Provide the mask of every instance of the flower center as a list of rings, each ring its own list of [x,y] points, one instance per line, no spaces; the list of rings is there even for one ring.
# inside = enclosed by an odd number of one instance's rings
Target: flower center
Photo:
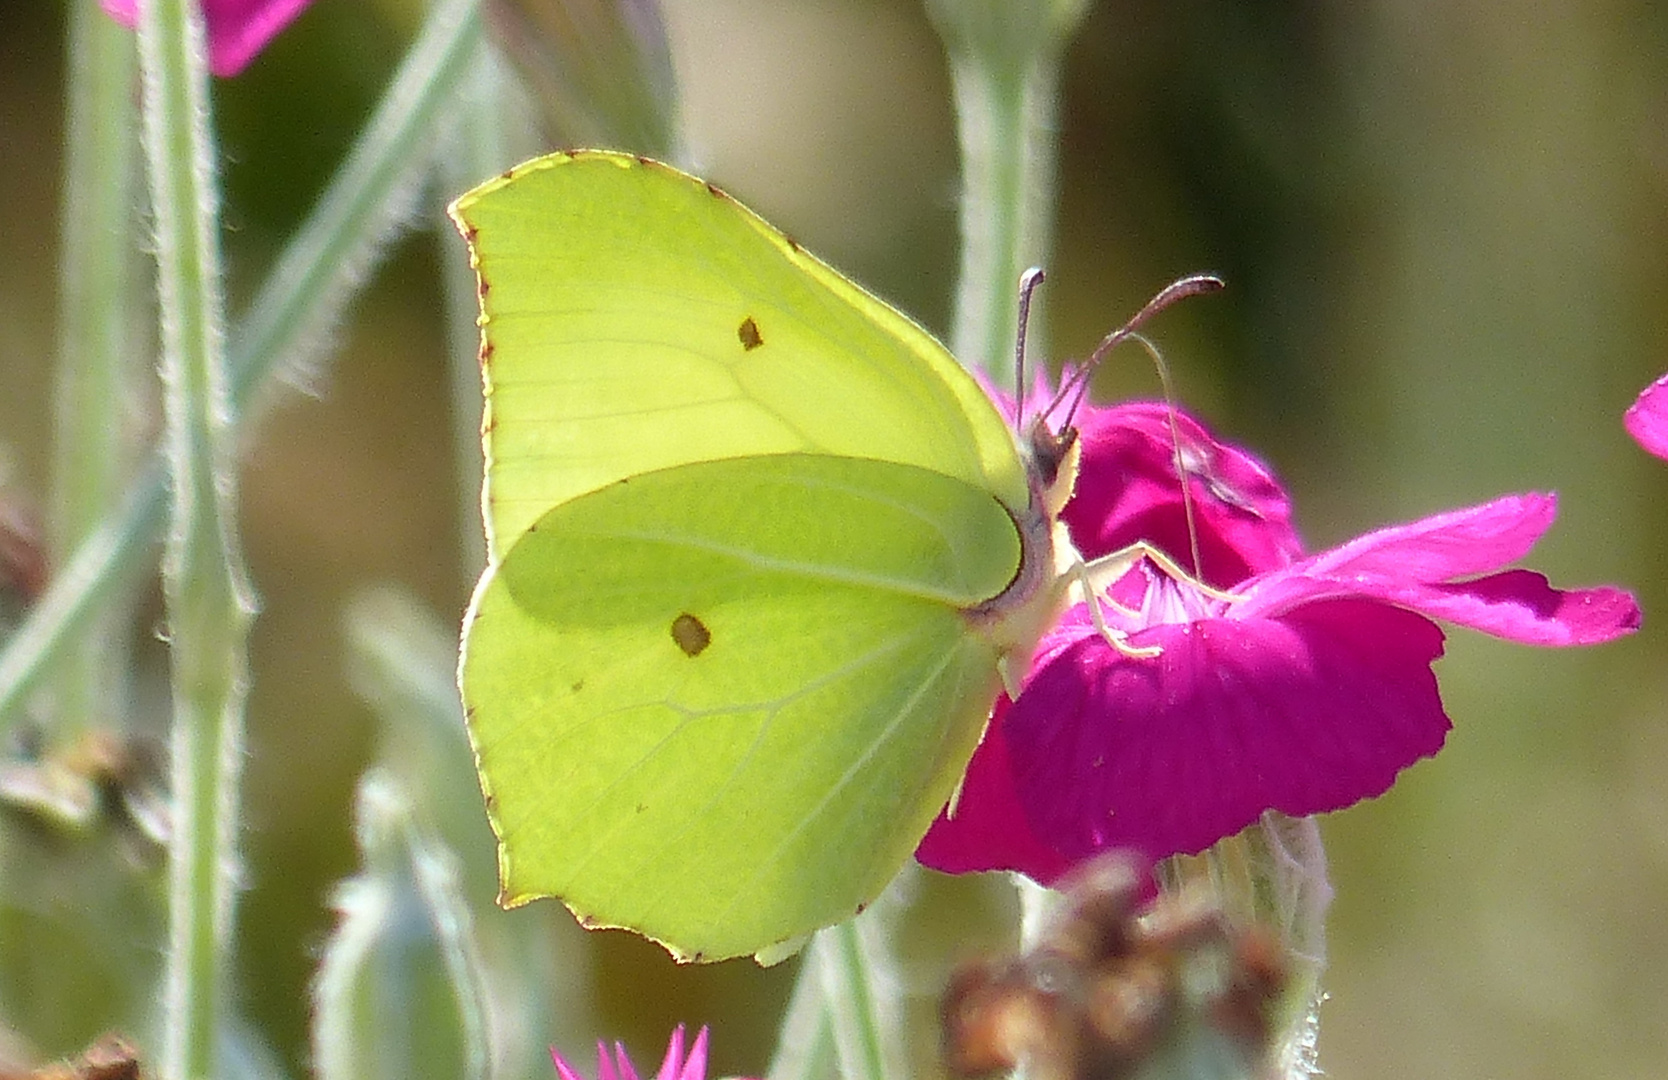
[[[1158,625],[1181,624],[1219,617],[1227,608],[1227,601],[1175,566],[1161,567],[1149,559],[1142,559],[1106,592],[1111,603],[1103,610],[1108,626],[1129,634]]]

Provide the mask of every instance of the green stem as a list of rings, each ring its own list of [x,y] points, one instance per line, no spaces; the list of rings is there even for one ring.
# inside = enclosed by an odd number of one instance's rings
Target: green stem
[[[884,989],[876,985],[877,976],[873,943],[867,940],[859,919],[850,919],[820,934],[813,948],[813,960],[819,967],[829,1011],[834,1044],[845,1080],[891,1080],[901,1075],[898,1057],[888,1043],[896,1041],[893,1031],[900,1020],[895,1010],[883,1010],[881,999]],[[892,1023],[886,1021],[890,1011]]]
[[[901,998],[902,981],[891,946],[898,918],[915,883],[913,864],[906,866],[885,893],[861,915],[816,933],[809,943],[788,1010],[778,1036],[778,1047],[768,1075],[774,1080],[806,1080],[834,1074],[845,1080],[893,1080],[906,1075],[904,1008]]]
[[[1020,276],[1026,269],[1047,263],[1052,241],[1059,67],[1062,48],[1087,6],[1087,0],[1040,0],[1025,4],[1010,0],[928,0],[927,6],[948,50],[962,157],[963,184],[960,205],[962,252],[952,337],[953,352],[966,364],[978,366],[999,385],[1012,381]],[[1034,335],[1042,313],[1041,303],[1032,309]]]
[[[835,1056],[829,1013],[825,1005],[822,985],[815,958],[806,956],[779,1026],[776,1049],[765,1076],[772,1080],[818,1080],[831,1072],[826,1066]]]
[[[310,359],[324,353],[332,327],[387,243],[417,218],[422,183],[427,177],[441,124],[470,72],[480,40],[479,0],[439,0],[383,95],[376,110],[304,224],[285,249],[235,333],[231,355],[232,397],[240,415],[277,371],[306,378]]]
[[[1313,817],[1291,818],[1274,811],[1267,811],[1253,832],[1255,853],[1254,871],[1266,903],[1258,914],[1265,924],[1276,928],[1286,946],[1290,984],[1284,995],[1277,1030],[1284,1034],[1277,1056],[1280,1075],[1298,1080],[1320,1074],[1317,1050],[1320,1005],[1324,997],[1319,984],[1326,965],[1325,919],[1333,897],[1318,820]]]
[[[204,29],[194,0],[150,0],[140,5],[139,39],[144,143],[155,228],[160,313],[165,452],[172,498],[162,582],[171,642],[173,709],[171,760],[174,815],[170,855],[170,941],[165,963],[164,1018],[161,1075],[169,1080],[204,1080],[214,1074],[215,1031],[221,1019],[227,948],[231,927],[248,628],[254,611],[235,538],[235,457],[224,360],[217,190],[209,112]]]
[[[336,319],[353,295],[353,283],[367,270],[371,257],[406,219],[398,194],[414,190],[413,180],[431,159],[431,133],[467,71],[477,30],[477,0],[443,0],[435,8],[345,164],[268,278],[234,340],[231,357],[231,393],[233,413],[240,416],[272,383],[277,369]],[[84,634],[87,618],[106,607],[140,572],[165,519],[166,477],[156,462],[134,481],[120,511],[106,519],[69,557],[0,656],[0,734],[10,724],[64,646]]]
[[[355,690],[380,716],[375,770],[384,770],[407,792],[422,792],[421,817],[433,829],[435,846],[456,853],[464,899],[490,914],[479,919],[473,931],[491,978],[483,991],[494,1032],[515,1032],[494,1048],[495,1076],[552,1076],[548,1048],[554,1045],[571,1054],[594,1042],[592,937],[574,921],[552,919],[542,910],[495,911],[492,902],[499,884],[493,845],[481,843],[479,787],[463,723],[456,678],[457,630],[400,590],[384,586],[359,592],[347,607],[348,677]]]
[[[322,1080],[366,1080],[377,1076],[407,1080],[483,1080],[492,1074],[488,985],[453,853],[433,836],[404,786],[390,771],[373,767],[361,779],[356,796],[355,829],[363,862],[359,873],[336,886],[331,902],[341,918],[322,951],[312,996],[314,1073]]]
[[[1009,875],[1019,898],[1020,916],[1019,943],[1021,951],[1028,951],[1039,944],[1046,929],[1057,908],[1060,894],[1045,886],[1038,884],[1022,874],[1015,872]]]
[[[131,238],[137,158],[133,96],[136,56],[132,35],[108,17],[96,0],[72,0],[70,16],[66,159],[63,201],[58,360],[56,377],[51,551],[56,564],[72,553],[118,505],[134,448],[125,437],[135,357],[131,344],[142,310]],[[68,737],[119,717],[125,659],[120,604],[111,607],[72,643],[56,682],[56,726]]]

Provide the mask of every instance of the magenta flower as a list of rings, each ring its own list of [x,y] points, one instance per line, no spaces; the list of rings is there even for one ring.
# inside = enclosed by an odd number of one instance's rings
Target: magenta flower
[[[923,864],[952,872],[1014,868],[1046,883],[1096,851],[1127,846],[1152,859],[1199,851],[1241,830],[1270,808],[1296,817],[1339,809],[1386,791],[1400,770],[1441,748],[1449,726],[1430,666],[1444,651],[1438,618],[1528,644],[1559,646],[1604,642],[1638,627],[1640,613],[1631,595],[1613,588],[1556,591],[1537,573],[1501,568],[1525,555],[1556,516],[1552,495],[1518,495],[1373,533],[1302,560],[1284,494],[1265,468],[1240,450],[1215,442],[1196,422],[1181,417],[1183,449],[1207,585],[1232,591],[1226,599],[1143,561],[1110,587],[1105,620],[1135,648],[1158,646],[1155,657],[1132,656],[1107,644],[1079,604],[1043,639],[1017,704],[1002,698],[964,781],[954,816],[940,815],[916,853]],[[1064,515],[1085,557],[1093,558],[1145,538],[1185,567],[1191,563],[1170,435],[1160,406],[1127,406],[1093,413],[1083,424],[1084,456],[1078,493]]]
[[[673,1031],[664,1059],[653,1080],[705,1080],[708,1046],[708,1028],[702,1026],[686,1058],[684,1054],[685,1027],[681,1024]],[[611,1059],[605,1043],[599,1040],[597,1080],[639,1080],[639,1075],[622,1044],[615,1042]],[[553,1048],[551,1055],[560,1080],[584,1080],[581,1074],[575,1069]]]
[[[1658,457],[1668,459],[1668,375],[1664,375],[1642,391],[1633,406],[1628,409],[1624,418],[1626,429],[1645,450]]]
[[[1090,560],[1144,541],[1172,555],[1204,583],[1227,589],[1253,574],[1286,565],[1303,554],[1303,545],[1292,525],[1290,499],[1265,465],[1239,448],[1217,442],[1196,419],[1175,410],[1175,439],[1171,427],[1172,410],[1164,402],[1136,402],[1086,410],[1077,421],[1083,457],[1076,492],[1062,514],[1077,550]],[[1200,564],[1193,567],[1188,527],[1176,470],[1177,440],[1195,512]]]
[[[201,8],[207,29],[210,69],[215,76],[228,77],[240,73],[275,35],[299,15],[312,0],[201,0]],[[131,27],[137,24],[137,0],[100,0],[104,9],[125,25]]]

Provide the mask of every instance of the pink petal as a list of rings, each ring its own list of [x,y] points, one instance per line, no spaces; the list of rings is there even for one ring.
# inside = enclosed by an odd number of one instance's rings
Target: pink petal
[[[617,1040],[614,1045],[614,1058],[610,1060],[602,1043],[599,1041],[599,1080],[640,1080],[623,1044]]]
[[[1243,588],[1227,617],[1239,619],[1280,616],[1308,603],[1353,596],[1373,599],[1515,641],[1542,646],[1588,645],[1607,641],[1638,628],[1642,617],[1635,599],[1622,589],[1600,588],[1568,591],[1553,589],[1542,575],[1520,570],[1495,573],[1466,582],[1451,582],[1452,577],[1494,571],[1525,554],[1556,516],[1556,501],[1553,495],[1519,495],[1381,530],[1262,577]]]
[[[1228,588],[1254,574],[1286,565],[1302,554],[1302,544],[1291,523],[1290,498],[1263,463],[1239,448],[1218,441],[1194,418],[1161,402],[1132,402],[1108,408],[1087,408],[1080,413],[1081,466],[1075,494],[1062,515],[1080,552],[1092,559],[1143,540],[1160,548],[1210,584]],[[1192,529],[1197,534],[1201,567],[1192,567],[1190,526],[1176,467],[1178,441],[1193,509]]]
[[[1504,639],[1539,646],[1556,647],[1599,644],[1638,629],[1642,616],[1635,598],[1626,591],[1608,587],[1566,591],[1552,588],[1544,576],[1527,570],[1513,570],[1467,582],[1444,585],[1369,584],[1357,591],[1364,596],[1372,596],[1431,617],[1476,629]]]
[[[685,1060],[684,1053],[685,1027],[680,1023],[671,1035],[667,1050],[655,1080],[704,1080],[708,1055],[708,1028],[702,1027]],[[623,1044],[615,1041],[612,1057],[606,1044],[600,1040],[597,1045],[598,1055],[598,1080],[638,1080],[638,1074]],[[553,1047],[550,1052],[560,1080],[584,1080]]]
[[[560,1080],[583,1080],[582,1076],[562,1057],[555,1047],[550,1047],[550,1054]],[[603,1052],[602,1045],[599,1041],[599,1059]]]
[[[1546,646],[1571,646],[1603,643],[1640,628],[1643,615],[1635,597],[1625,590],[1607,586],[1572,590],[1553,589],[1543,575],[1525,570],[1514,570],[1471,582],[1437,588],[1460,601],[1453,609],[1432,601],[1421,605],[1420,610],[1435,617],[1479,629],[1505,639]]]
[[[709,1032],[707,1026],[702,1026],[681,1069],[677,1072],[675,1080],[704,1080],[707,1067]],[[682,1039],[683,1027],[680,1023],[675,1036],[679,1043]]]
[[[1291,573],[1341,579],[1376,577],[1397,581],[1436,583],[1495,571],[1525,556],[1556,517],[1556,495],[1532,494],[1504,496],[1493,501],[1374,531],[1291,566]]]
[[[1619,589],[1555,590],[1537,573],[1503,568],[1526,555],[1557,515],[1552,494],[1516,495],[1375,532],[1299,562],[1300,549],[1284,491],[1257,459],[1214,440],[1197,422],[1153,402],[1085,411],[1080,423],[1083,456],[1077,491],[1063,515],[1081,552],[1093,558],[1145,539],[1189,567],[1189,529],[1173,454],[1179,440],[1207,582],[1238,592],[1225,600],[1133,571],[1110,588],[1127,613],[1108,612],[1108,620],[1132,633],[1134,645],[1160,645],[1159,656],[1133,660],[1104,642],[1079,604],[1044,638],[1019,703],[1001,701],[966,776],[954,815],[941,814],[916,852],[922,863],[952,872],[1015,868],[1047,884],[1071,864],[1109,847],[1133,847],[1152,859],[1202,850],[1274,809],[1298,817],[1338,809],[1384,792],[1403,768],[1440,750],[1449,727],[1430,666],[1443,652],[1439,618],[1533,645],[1589,644],[1612,639],[1639,626],[1635,598]]]
[[[1656,456],[1668,459],[1668,375],[1664,375],[1644,390],[1623,417],[1626,429],[1645,450]]]
[[[917,848],[916,859],[924,865],[943,872],[955,874],[995,870],[1016,870],[1043,884],[1049,884],[1070,869],[1072,863],[1039,839],[1032,830],[1015,788],[1002,720],[1012,705],[1005,696],[999,699],[993,718],[965,773],[953,816],[948,807],[940,813]]]
[[[312,0],[202,0],[202,10],[207,29],[210,71],[217,76],[226,77],[238,74],[273,37],[299,15]],[[130,27],[137,22],[137,0],[100,0],[108,13]]]
[[[656,1080],[677,1080],[682,1062],[685,1027],[680,1023],[672,1033],[661,1065],[656,1075]]]
[[[1080,639],[1040,665],[1002,726],[1011,755],[1015,791],[1037,835],[1072,862],[1109,847],[1134,847],[1153,859],[1199,850],[1246,827],[1268,808],[1299,816],[1338,809],[1386,791],[1401,768],[1440,749],[1449,726],[1429,665],[1442,653],[1442,631],[1420,615],[1365,601],[1341,600],[1307,605],[1278,620],[1214,620],[1158,626],[1135,635],[1135,644],[1160,644],[1163,654],[1143,661],[1124,657],[1098,638],[1081,607],[1069,617]]]

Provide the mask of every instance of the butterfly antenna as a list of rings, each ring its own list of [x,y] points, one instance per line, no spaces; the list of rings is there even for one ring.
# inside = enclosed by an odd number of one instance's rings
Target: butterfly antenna
[[[1189,539],[1192,572],[1195,578],[1202,577],[1202,563],[1195,512],[1180,434],[1175,391],[1169,367],[1158,347],[1144,335],[1136,331],[1130,331],[1126,336],[1144,349],[1152,359],[1160,380],[1166,408],[1166,418],[1172,439],[1173,463],[1181,488],[1185,522]]]
[[[1105,357],[1122,342],[1134,340],[1149,354],[1160,378],[1171,436],[1176,474],[1181,484],[1185,520],[1189,539],[1193,574],[1199,577],[1202,564],[1195,513],[1180,435],[1175,391],[1169,368],[1160,351],[1140,330],[1152,318],[1180,300],[1221,290],[1225,285],[1221,278],[1209,274],[1197,274],[1178,279],[1161,290],[1124,324],[1103,338],[1087,360],[1063,373],[1059,388],[1045,411],[1051,413],[1069,398],[1070,404],[1060,428],[1071,428],[1077,409],[1086,398],[1091,377]]]
[[[1141,327],[1152,318],[1180,300],[1217,291],[1225,287],[1223,280],[1211,274],[1195,274],[1176,280],[1161,290],[1124,324],[1103,338],[1087,360],[1074,371],[1070,380],[1062,380],[1061,394],[1057,394],[1051,408],[1063,400],[1068,381],[1072,384],[1074,396],[1062,426],[1070,426],[1076,410],[1085,398],[1089,379],[1111,350],[1125,341],[1137,337]]]
[[[1025,418],[1025,403],[1028,377],[1026,359],[1026,345],[1032,296],[1035,290],[1047,277],[1041,268],[1033,267],[1024,272],[1021,276],[1017,325],[1015,364],[1016,412],[1016,429],[1023,430]]]

